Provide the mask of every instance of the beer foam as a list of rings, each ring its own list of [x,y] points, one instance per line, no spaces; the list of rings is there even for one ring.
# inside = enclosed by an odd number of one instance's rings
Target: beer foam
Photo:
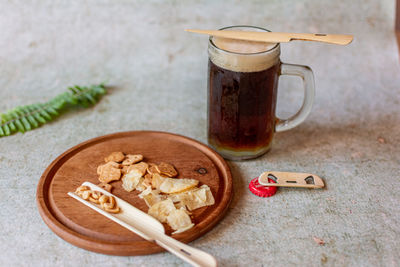
[[[256,41],[238,40],[218,37],[214,37],[212,40],[215,45],[219,48],[230,52],[241,53],[249,54],[250,53],[258,53],[267,51],[274,47],[277,43],[255,42]]]
[[[239,72],[253,72],[265,70],[271,67],[279,61],[280,49],[278,44],[274,43],[256,42],[252,41],[238,40],[216,37],[212,37],[209,46],[209,56],[211,61],[216,65],[222,68]]]

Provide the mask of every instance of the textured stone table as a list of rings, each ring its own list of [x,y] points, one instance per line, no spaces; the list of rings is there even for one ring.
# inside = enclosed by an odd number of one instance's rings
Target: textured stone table
[[[292,265],[315,266],[400,266],[400,182],[399,177],[400,155],[400,68],[393,28],[394,14],[394,1],[254,1],[187,1],[181,4],[177,1],[55,1],[45,0],[37,2],[5,1],[0,2],[0,112],[19,105],[46,100],[65,90],[67,86],[75,84],[83,85],[106,81],[116,87],[94,108],[75,110],[34,131],[0,139],[0,266],[159,266],[180,266],[186,264],[169,253],[136,257],[115,257],[97,254],[75,247],[59,238],[44,224],[37,211],[35,200],[36,185],[44,169],[63,151],[87,139],[118,131],[147,129],[174,132],[206,142],[206,37],[183,33],[184,27],[215,28],[235,24],[246,24],[263,26],[276,31],[347,33],[355,33],[355,41],[347,47],[300,42],[282,45],[282,58],[284,62],[305,64],[313,67],[316,78],[317,96],[311,116],[299,128],[276,135],[271,152],[253,161],[228,162],[233,172],[235,195],[226,217],[210,232],[190,245],[212,253],[222,266],[285,266]],[[256,197],[247,190],[248,181],[266,169],[317,173],[324,178],[328,188],[321,190],[281,189],[274,197],[266,199]],[[302,95],[299,79],[284,77],[280,82],[278,114],[284,117],[294,113],[300,105]],[[326,245],[318,245],[312,237],[322,238]]]

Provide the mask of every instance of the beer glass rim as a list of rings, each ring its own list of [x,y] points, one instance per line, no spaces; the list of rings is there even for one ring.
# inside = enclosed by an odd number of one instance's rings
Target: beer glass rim
[[[234,52],[222,49],[216,46],[212,40],[214,36],[210,36],[209,39],[209,43],[216,49],[220,51],[222,51],[226,53],[242,55],[257,55],[267,53],[276,49],[279,47],[279,43],[277,43],[271,48],[267,50],[259,52],[251,53],[244,53]],[[232,25],[234,26],[229,26],[218,29],[219,30],[223,30],[235,28],[251,28],[258,29],[264,31],[271,32],[270,30],[260,27],[256,26],[244,25]]]

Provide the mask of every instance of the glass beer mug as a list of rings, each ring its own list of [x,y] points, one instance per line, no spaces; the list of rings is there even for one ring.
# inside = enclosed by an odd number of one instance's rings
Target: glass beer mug
[[[214,37],[210,37],[208,47],[209,63],[208,70],[208,143],[226,159],[239,160],[255,158],[267,152],[270,148],[274,133],[287,130],[295,127],[305,120],[311,110],[315,93],[313,72],[308,66],[289,64],[280,62],[280,43],[265,43],[236,40]],[[277,118],[275,114],[277,98],[278,79],[280,75],[293,75],[302,77],[304,88],[304,98],[302,106],[296,114],[288,119],[284,120]],[[220,29],[221,30],[269,31],[262,28],[249,26],[232,26]]]

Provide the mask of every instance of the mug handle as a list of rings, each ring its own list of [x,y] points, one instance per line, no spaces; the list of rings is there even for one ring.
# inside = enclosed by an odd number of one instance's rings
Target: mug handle
[[[315,95],[315,91],[314,78],[313,73],[310,67],[302,65],[291,64],[281,63],[280,71],[280,75],[289,75],[298,76],[302,78],[304,87],[304,98],[302,106],[296,114],[289,118],[284,120],[279,118],[275,126],[275,131],[278,132],[286,131],[295,127],[302,123],[307,117],[310,114],[314,100]]]

